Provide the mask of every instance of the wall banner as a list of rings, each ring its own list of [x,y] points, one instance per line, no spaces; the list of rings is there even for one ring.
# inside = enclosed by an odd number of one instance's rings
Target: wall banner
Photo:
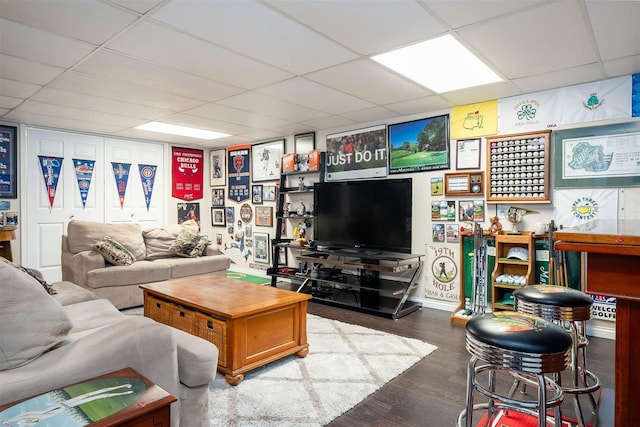
[[[444,246],[435,246],[433,245],[428,247],[428,255],[426,259],[431,261],[431,263],[427,262],[425,266],[425,297],[429,298],[454,302],[459,302],[460,296],[460,282],[457,261],[459,257],[454,250]]]
[[[496,134],[498,129],[498,100],[493,100],[480,103],[472,104],[453,108],[451,112],[451,139],[467,139],[476,137]]]
[[[94,168],[95,162],[94,160],[89,160],[73,159],[74,168],[79,189],[82,203],[83,209],[85,208],[89,190],[93,172]]]
[[[111,162],[115,180],[121,208],[123,207],[131,164],[123,163]]]
[[[184,200],[196,200],[203,198],[203,180],[204,158],[203,150],[191,149],[186,148],[172,147],[172,197],[178,198]]]
[[[58,182],[63,161],[63,158],[57,157],[38,156],[47,193],[50,209],[53,207]]]
[[[557,127],[558,111],[558,90],[552,90],[517,96],[502,99],[498,100],[499,128],[499,134],[511,134],[550,129]]]
[[[596,219],[615,220],[618,216],[618,188],[611,189],[588,189],[554,190],[554,219],[556,223],[565,227],[570,227],[579,225]]]
[[[559,125],[578,123],[610,119],[631,117],[631,103],[632,81],[631,76],[625,76],[578,85],[559,88]]]
[[[251,144],[247,144],[227,148],[228,158],[228,198],[233,201],[240,202],[250,199],[250,156]]]
[[[156,165],[149,165],[139,164],[139,170],[146,207],[149,212],[150,203],[152,196],[152,194],[157,167]]]

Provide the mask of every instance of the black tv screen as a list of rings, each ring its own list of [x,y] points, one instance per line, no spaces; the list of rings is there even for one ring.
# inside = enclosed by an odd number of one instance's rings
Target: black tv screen
[[[314,223],[314,239],[318,245],[334,248],[356,248],[363,251],[385,251],[411,253],[412,183],[411,179],[392,179],[390,180],[365,180],[315,183],[314,188],[314,204],[316,215]]]

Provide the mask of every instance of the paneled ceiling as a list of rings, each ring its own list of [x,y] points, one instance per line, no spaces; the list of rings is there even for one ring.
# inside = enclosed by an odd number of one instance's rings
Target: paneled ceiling
[[[211,0],[0,0],[0,121],[27,124],[121,137],[178,143],[206,148],[258,142],[310,131],[357,128],[360,124],[375,122],[388,123],[399,117],[442,110],[450,107],[640,72],[640,1],[568,0]],[[504,78],[503,82],[439,95],[390,71],[368,58],[372,55],[450,33]],[[152,120],[228,133],[233,136],[213,141],[158,135],[133,128]]]

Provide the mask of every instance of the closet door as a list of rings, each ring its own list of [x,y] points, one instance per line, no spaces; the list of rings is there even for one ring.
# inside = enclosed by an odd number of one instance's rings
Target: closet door
[[[165,182],[165,144],[123,140],[119,139],[105,138],[105,174],[104,178],[105,210],[105,222],[131,222],[140,224],[143,229],[152,227],[165,225],[165,191],[168,187]],[[149,206],[147,207],[139,165],[155,166],[155,173]],[[116,177],[128,174],[126,188],[120,182],[120,190],[125,190],[123,198],[120,194]],[[154,168],[148,168],[144,173],[149,173]]]
[[[21,235],[21,262],[26,266],[40,269],[48,282],[61,280],[61,236],[65,233],[68,222],[72,219],[103,222],[104,218],[103,188],[104,184],[104,155],[103,138],[95,136],[26,127],[26,144],[23,144],[23,178],[21,188],[21,195],[26,201],[26,208],[21,214],[22,218]],[[94,168],[85,203],[83,204],[74,166],[74,159],[94,161]],[[55,171],[59,163],[60,167],[55,194],[46,187],[39,156],[50,158],[51,171]],[[50,205],[50,197],[53,197],[53,206]]]

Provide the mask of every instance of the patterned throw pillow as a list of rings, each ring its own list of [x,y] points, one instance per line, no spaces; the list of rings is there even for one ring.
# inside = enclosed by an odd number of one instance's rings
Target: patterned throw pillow
[[[14,263],[3,257],[0,257],[0,261],[2,261],[11,266],[21,271],[26,273],[38,281],[43,287],[50,295],[57,294],[57,292],[52,285],[48,284],[44,279],[39,273],[32,269],[26,268],[21,265]]]
[[[95,250],[102,254],[106,261],[114,265],[127,266],[132,264],[135,260],[134,255],[120,243],[108,236],[106,236],[101,240],[97,241],[93,246]]]
[[[181,232],[172,244],[169,249],[170,252],[175,255],[185,257],[198,257],[202,255],[206,249],[207,245],[211,243],[207,236],[201,235],[194,231],[186,229]]]

